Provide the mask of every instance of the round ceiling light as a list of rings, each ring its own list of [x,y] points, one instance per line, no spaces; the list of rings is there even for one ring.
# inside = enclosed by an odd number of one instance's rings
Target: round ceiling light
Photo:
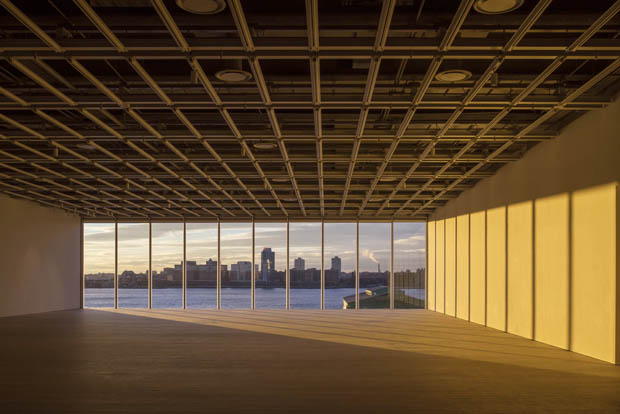
[[[94,145],[86,143],[80,143],[82,144],[77,144],[76,147],[81,149],[88,150],[95,150],[96,148]]]
[[[498,14],[507,13],[517,9],[523,5],[524,0],[476,0],[473,7],[478,12],[484,14]]]
[[[439,81],[448,82],[459,82],[464,81],[468,79],[472,76],[472,73],[466,70],[460,69],[454,69],[450,70],[446,70],[441,72],[436,75],[436,79]]]
[[[176,0],[177,6],[186,11],[191,13],[200,14],[216,14],[220,12],[226,8],[226,4],[225,0]]]
[[[266,142],[260,141],[262,142],[257,142],[253,144],[253,147],[256,149],[265,149],[265,150],[269,149],[273,149],[277,147],[277,146],[275,143],[271,142]]]
[[[381,176],[379,180],[381,182],[393,182],[397,181],[398,178],[394,176],[387,176],[383,175],[385,176]]]
[[[253,76],[248,72],[243,70],[235,69],[225,69],[220,71],[215,74],[216,78],[222,81],[227,82],[241,82],[250,80]]]

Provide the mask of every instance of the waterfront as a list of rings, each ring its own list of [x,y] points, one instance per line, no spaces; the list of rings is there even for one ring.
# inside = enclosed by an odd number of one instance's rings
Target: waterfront
[[[285,305],[285,288],[256,288],[255,295],[256,308],[269,309],[283,309]],[[291,309],[320,309],[320,289],[290,289],[290,296]],[[221,288],[222,309],[245,309],[250,308],[250,289],[236,288]],[[187,288],[187,308],[216,308],[216,289],[208,288]],[[153,308],[180,308],[182,304],[182,288],[168,288],[166,289],[153,289]],[[114,302],[114,288],[86,288],[85,293],[85,307],[112,307]],[[118,289],[119,301],[119,307],[136,308],[146,308],[148,301],[148,293],[146,289]],[[332,289],[325,289],[325,309],[342,309],[343,303],[343,297],[354,294],[355,290],[350,288],[336,288]],[[407,295],[423,300],[425,296],[424,289],[403,289]],[[365,289],[360,289],[361,293]]]

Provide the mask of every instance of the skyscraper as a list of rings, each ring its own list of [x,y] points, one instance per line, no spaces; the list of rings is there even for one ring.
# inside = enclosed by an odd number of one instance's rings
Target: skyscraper
[[[305,269],[305,261],[303,258],[299,257],[295,259],[294,264],[294,269],[300,271],[304,271]]]
[[[275,252],[272,251],[271,248],[265,247],[261,253],[261,280],[268,281],[270,273],[275,270]]]
[[[331,259],[331,270],[332,270],[336,271],[339,276],[341,272],[341,258],[340,258],[337,256],[336,256]]]

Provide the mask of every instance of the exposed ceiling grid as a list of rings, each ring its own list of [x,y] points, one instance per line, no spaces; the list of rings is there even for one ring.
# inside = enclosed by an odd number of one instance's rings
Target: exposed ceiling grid
[[[503,15],[480,14],[478,0],[426,2],[422,0],[266,0],[262,2],[228,0],[223,11],[212,15],[190,13],[182,9],[182,0],[125,1],[121,0],[56,0],[28,2],[0,0],[0,55],[0,192],[70,211],[87,218],[152,219],[425,219],[433,210],[520,157],[537,143],[555,138],[562,128],[586,111],[607,106],[620,90],[620,0],[594,0],[582,5],[549,0],[524,0],[519,8]],[[459,80],[446,80],[440,76],[455,71],[465,75]],[[233,81],[220,74],[226,72],[242,77]]]

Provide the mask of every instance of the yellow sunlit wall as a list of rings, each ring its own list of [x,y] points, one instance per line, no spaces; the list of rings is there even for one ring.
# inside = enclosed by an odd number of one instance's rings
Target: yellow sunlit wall
[[[620,179],[620,100],[605,108],[589,112],[570,125],[554,140],[539,144],[518,161],[506,165],[493,176],[482,181],[435,211],[429,219],[429,228],[437,227],[436,253],[429,244],[429,257],[436,255],[436,268],[429,268],[429,280],[436,278],[437,311],[460,318],[610,362],[620,363],[620,285],[618,269],[620,194],[617,186]],[[447,302],[445,307],[438,300],[444,296]],[[454,308],[448,303],[454,298]],[[455,272],[453,285],[451,269]]]
[[[436,271],[435,277],[436,283],[436,290],[435,294],[436,304],[436,310],[440,312],[445,312],[445,305],[444,301],[445,297],[445,258],[444,254],[445,240],[445,220],[441,220],[436,222],[436,263],[435,267]]]
[[[435,311],[435,287],[436,283],[435,278],[435,242],[436,244],[435,235],[435,222],[427,224],[427,239],[428,247],[427,252],[428,268],[427,272],[428,276],[427,281],[427,308]]]
[[[487,325],[496,329],[505,330],[506,326],[506,215],[506,211],[505,207],[499,207],[487,211],[487,306]]]
[[[507,330],[512,333],[529,338],[533,337],[533,289],[534,285],[533,272],[533,203],[529,201],[508,206],[507,213],[507,317],[508,326]]]
[[[577,191],[572,194],[571,235],[572,250],[571,305],[570,345],[573,350],[582,353],[590,352],[605,360],[614,360],[616,351],[610,345],[615,343],[615,319],[616,281],[615,277],[616,255],[616,185],[608,185],[600,187]]]
[[[450,218],[445,221],[446,230],[445,228],[446,233],[445,237],[446,241],[445,258],[445,313],[452,316],[455,316],[455,307],[456,269],[456,218]]]
[[[536,200],[535,205],[535,265],[535,322],[534,337],[539,341],[568,350],[569,269],[569,195],[565,193],[554,196],[546,197]]]
[[[456,247],[457,255],[456,259],[457,263],[456,268],[456,316],[462,319],[469,319],[469,215],[462,215],[457,218],[457,236]]]
[[[469,247],[470,251],[470,289],[469,293],[470,301],[470,321],[482,324],[486,324],[486,211],[481,211],[470,215],[470,243]]]

